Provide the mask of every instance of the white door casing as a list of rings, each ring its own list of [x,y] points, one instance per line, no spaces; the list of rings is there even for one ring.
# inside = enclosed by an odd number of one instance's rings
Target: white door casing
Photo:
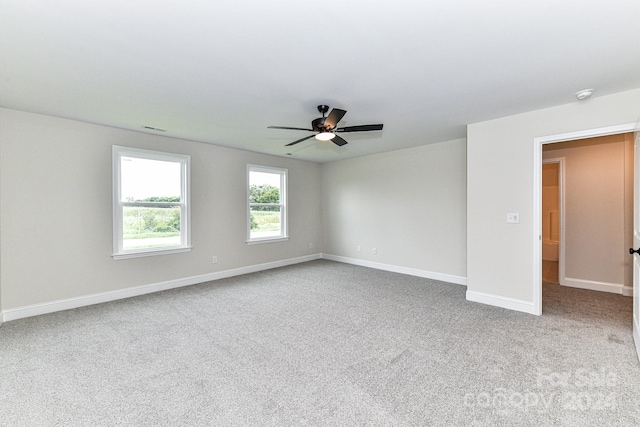
[[[634,219],[633,236],[633,248],[631,248],[631,253],[635,249],[640,249],[640,119],[638,120],[634,134],[634,211],[633,215]],[[632,253],[633,258],[633,336],[638,356],[640,360],[640,255]]]
[[[565,179],[564,175],[565,171],[565,157],[560,157],[558,158],[550,158],[541,160],[543,164],[554,163],[558,163],[558,185],[559,189],[558,200],[558,204],[560,213],[559,224],[560,229],[558,259],[558,281],[560,285],[563,285],[565,280],[565,203],[565,193],[564,189]]]

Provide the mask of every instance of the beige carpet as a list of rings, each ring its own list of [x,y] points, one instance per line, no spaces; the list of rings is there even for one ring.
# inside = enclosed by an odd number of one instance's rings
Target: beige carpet
[[[361,425],[376,426],[530,426],[553,425],[580,426],[640,426],[640,369],[631,334],[631,298],[547,285],[544,294],[544,316],[538,317],[465,301],[466,287],[327,261],[313,262],[131,299],[6,323],[0,329],[0,424],[10,426],[112,426],[116,425],[315,426]]]

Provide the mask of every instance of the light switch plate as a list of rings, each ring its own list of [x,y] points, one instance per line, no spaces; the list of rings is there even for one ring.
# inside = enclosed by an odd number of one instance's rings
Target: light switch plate
[[[519,222],[519,213],[507,213],[507,223],[514,224],[520,223]]]

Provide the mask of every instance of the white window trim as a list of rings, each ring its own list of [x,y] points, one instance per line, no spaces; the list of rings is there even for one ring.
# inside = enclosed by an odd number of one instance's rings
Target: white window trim
[[[115,145],[112,147],[113,205],[113,252],[112,257],[116,260],[187,252],[191,250],[190,191],[190,155],[169,153]],[[127,250],[123,250],[123,222],[122,213],[124,204],[121,200],[121,164],[120,157],[134,157],[155,160],[177,162],[181,163],[181,189],[182,201],[175,204],[180,206],[181,212],[181,244],[173,246]]]
[[[247,164],[246,173],[246,188],[247,193],[246,197],[247,205],[246,213],[247,235],[246,243],[249,245],[268,243],[272,243],[280,241],[285,241],[289,240],[288,229],[287,187],[288,169],[282,168],[264,166],[252,164]],[[250,194],[250,171],[276,174],[280,175],[281,234],[279,236],[275,236],[256,238],[251,238],[250,212],[251,204],[249,200]]]

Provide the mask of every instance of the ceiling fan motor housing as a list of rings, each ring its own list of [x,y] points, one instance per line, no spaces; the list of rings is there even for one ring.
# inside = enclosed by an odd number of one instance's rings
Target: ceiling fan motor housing
[[[324,125],[325,119],[325,117],[321,117],[316,119],[312,121],[312,129],[315,131],[322,132],[326,130],[326,126]]]
[[[323,116],[312,121],[312,128],[314,131],[321,132],[321,133],[327,131],[327,126],[324,126],[325,119],[326,119],[325,115],[329,110],[330,107],[327,105],[318,105],[317,108],[318,110]]]

